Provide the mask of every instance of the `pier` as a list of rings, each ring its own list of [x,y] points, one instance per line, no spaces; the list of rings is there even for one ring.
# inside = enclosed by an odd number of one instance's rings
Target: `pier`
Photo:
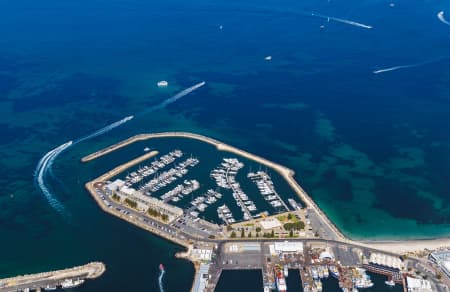
[[[65,285],[68,289],[71,283],[73,284],[82,284],[87,279],[94,279],[100,277],[106,269],[104,264],[100,262],[93,262],[88,264],[67,269],[53,271],[34,274],[24,275],[12,277],[10,278],[0,279],[0,291],[5,292],[11,292],[28,290],[36,290],[56,288]]]

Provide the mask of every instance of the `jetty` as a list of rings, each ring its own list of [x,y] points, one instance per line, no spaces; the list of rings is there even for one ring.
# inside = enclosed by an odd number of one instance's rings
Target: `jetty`
[[[63,285],[67,288],[82,284],[87,279],[94,279],[99,277],[104,273],[106,269],[104,264],[100,262],[92,262],[85,265],[71,268],[40,273],[17,276],[8,278],[0,279],[0,291],[7,292],[33,290],[39,291],[42,289],[54,289]]]

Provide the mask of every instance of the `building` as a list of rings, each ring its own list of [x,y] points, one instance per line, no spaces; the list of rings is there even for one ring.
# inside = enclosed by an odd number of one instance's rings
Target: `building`
[[[406,279],[407,291],[410,292],[431,292],[434,290],[432,290],[430,281],[426,280],[413,278],[411,277],[407,277]]]
[[[264,220],[263,220],[259,222],[259,223],[264,230],[268,230],[281,227],[282,225],[280,221],[278,219],[274,218],[269,218]]]
[[[124,185],[121,180],[116,180],[105,187],[106,192],[110,194],[110,195],[115,194],[121,198],[119,199],[123,202],[127,198],[137,203],[136,209],[145,213],[149,208],[157,211],[160,213],[168,216],[168,223],[183,215],[183,210],[180,208],[166,203],[156,198],[145,195],[141,192],[129,187]]]
[[[116,181],[110,183],[106,185],[105,190],[106,194],[111,195],[115,192],[121,188],[125,185],[125,182],[119,179],[114,180]]]
[[[191,256],[196,259],[198,260],[205,261],[211,261],[212,257],[212,250],[210,249],[192,249],[191,252]]]
[[[431,253],[428,258],[433,262],[437,264],[446,275],[450,278],[450,250],[445,250],[443,251],[439,251]]]
[[[371,253],[369,260],[369,263],[374,265],[375,266],[385,267],[393,269],[398,271],[404,269],[404,264],[400,258],[398,257],[385,254],[377,253]]]
[[[272,255],[283,253],[303,253],[303,244],[302,242],[290,241],[285,241],[283,242],[276,242],[272,245],[269,246],[270,252]]]
[[[192,291],[195,292],[203,292],[205,289],[207,285],[209,279],[209,275],[208,273],[210,264],[201,264],[199,268],[199,270],[196,276],[194,284]]]

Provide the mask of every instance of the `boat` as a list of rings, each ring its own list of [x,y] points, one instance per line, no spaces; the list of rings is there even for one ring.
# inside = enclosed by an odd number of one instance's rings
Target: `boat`
[[[329,270],[332,276],[335,278],[339,279],[339,272],[336,266],[329,266]]]
[[[323,290],[323,286],[321,281],[320,280],[316,280],[315,279],[314,284],[316,288],[317,292],[322,292]]]
[[[268,61],[272,60],[272,56],[269,55],[264,58],[267,62]]]
[[[149,147],[145,147],[144,150],[144,152],[146,152],[150,151],[150,148]]]
[[[288,277],[288,267],[286,264],[284,267],[284,276],[287,277]]]
[[[385,284],[391,287],[394,287],[395,286],[395,282],[392,280],[387,280],[389,281],[385,281]]]
[[[290,198],[289,197],[288,201],[291,206],[294,210],[299,210],[302,208],[299,205],[294,199]]]
[[[168,86],[168,82],[166,80],[162,80],[162,81],[157,82],[157,86],[160,87],[166,87]]]
[[[52,291],[52,290],[56,290],[58,288],[55,286],[51,286],[48,285],[43,289],[47,291],[47,290]]]
[[[160,271],[164,271],[164,265],[161,263],[159,266]]]
[[[65,279],[61,284],[62,288],[64,289],[69,288],[73,288],[78,286],[84,283],[84,280],[82,279],[75,279],[77,280],[69,279]]]
[[[287,290],[287,288],[285,278],[282,271],[281,270],[281,266],[277,265],[275,265],[274,268],[274,274],[276,283],[276,287],[278,292],[286,292]]]

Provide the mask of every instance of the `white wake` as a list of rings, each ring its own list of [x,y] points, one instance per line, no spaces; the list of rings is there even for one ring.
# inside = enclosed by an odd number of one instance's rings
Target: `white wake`
[[[35,172],[35,180],[37,185],[46,198],[52,208],[62,214],[68,215],[64,207],[61,203],[52,193],[46,185],[45,180],[48,173],[52,174],[52,165],[56,158],[65,150],[74,145],[106,133],[120,126],[134,118],[135,116],[131,115],[108,125],[92,133],[78,139],[73,142],[70,141],[61,145],[45,154],[37,164]],[[201,82],[190,87],[169,98],[158,105],[140,113],[142,114],[147,113],[150,111],[154,111],[165,107],[206,84],[205,82]]]
[[[160,272],[158,279],[158,281],[160,292],[164,292],[163,282],[163,278],[165,273],[165,271],[163,268]]]
[[[48,188],[45,183],[45,178],[49,168],[51,167],[54,161],[59,155],[73,144],[71,141],[65,143],[50,151],[41,158],[36,168],[35,173],[35,180],[38,186],[41,190],[44,195],[52,208],[53,208],[57,211],[62,214],[67,214],[64,207],[61,203],[52,193]]]
[[[444,11],[441,11],[437,13],[437,16],[439,20],[445,24],[450,25],[450,22],[445,19],[444,15]]]
[[[342,23],[358,27],[366,29],[370,29],[374,28],[370,25],[367,25],[362,23],[350,20],[334,17],[324,15],[315,13],[310,14],[315,17],[316,17],[328,20],[329,21],[333,21]]]
[[[91,134],[85,136],[75,141],[74,144],[76,144],[82,142],[86,140],[91,139],[98,136],[110,131],[115,128],[118,127],[134,118],[135,117],[131,115],[124,118],[107,126],[96,131]]]
[[[181,98],[191,93],[206,84],[204,81],[187,88],[173,96],[167,99],[159,104],[148,109],[140,113],[141,115],[144,114],[157,110],[164,108],[168,105],[175,102]]]

